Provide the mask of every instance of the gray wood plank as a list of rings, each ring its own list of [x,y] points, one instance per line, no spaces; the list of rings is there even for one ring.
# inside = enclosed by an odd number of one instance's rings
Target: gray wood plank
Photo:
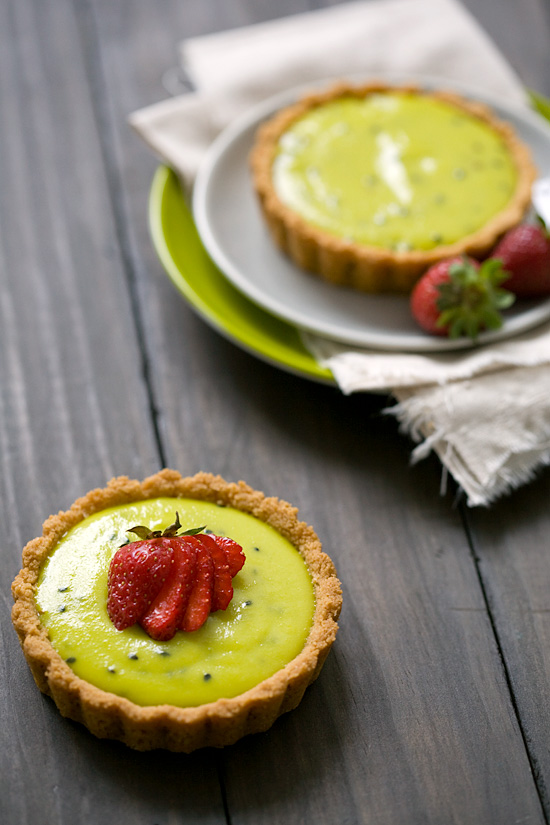
[[[58,0],[11,0],[0,5],[0,176],[1,184],[0,227],[0,462],[0,519],[3,526],[1,584],[3,617],[0,641],[0,821],[8,825],[104,822],[115,817],[118,822],[173,822],[184,803],[191,816],[212,824],[225,820],[215,759],[205,754],[190,761],[161,754],[138,755],[124,748],[94,739],[83,729],[62,719],[51,702],[36,691],[9,619],[11,582],[20,565],[23,544],[37,534],[46,515],[68,506],[78,495],[120,473],[141,477],[159,468],[159,454],[123,255],[117,233],[100,138],[101,124],[92,102],[90,80],[81,49],[80,4]],[[158,795],[164,799],[158,819]]]
[[[235,823],[300,821],[399,822],[501,822],[530,817],[542,821],[537,800],[525,792],[531,781],[528,767],[519,755],[521,739],[484,605],[456,511],[436,498],[437,466],[408,469],[405,445],[394,443],[390,425],[374,421],[370,432],[364,434],[364,409],[344,410],[342,404],[331,407],[349,437],[332,429],[318,460],[311,445],[318,438],[293,425],[310,449],[310,459],[297,486],[310,485],[307,507],[343,579],[345,600],[341,632],[332,661],[302,707],[262,741],[243,744],[227,755],[228,803]],[[310,405],[324,421],[326,414],[317,395]],[[282,763],[278,757],[283,748],[289,756]]]
[[[223,753],[223,774],[232,823],[323,822],[470,822],[543,821],[539,798],[476,568],[452,494],[438,498],[439,468],[434,460],[413,469],[408,466],[408,444],[399,438],[394,424],[379,415],[385,400],[368,397],[344,399],[333,391],[285,375],[243,354],[208,330],[172,292],[153,256],[147,257],[147,272],[141,263],[149,248],[142,216],[153,161],[125,130],[122,114],[163,96],[159,80],[173,59],[180,38],[208,30],[218,29],[217,4],[186,7],[190,13],[182,21],[179,3],[166,3],[161,27],[154,18],[153,3],[132,4],[153,43],[164,37],[162,51],[148,50],[143,39],[131,43],[122,57],[115,33],[124,17],[124,7],[98,1],[95,6],[113,120],[113,147],[122,159],[127,223],[133,227],[133,256],[155,401],[161,413],[160,430],[168,463],[185,472],[208,469],[290,499],[316,527],[344,582],[345,605],[338,644],[317,684],[311,688],[302,706],[264,735],[246,740]],[[245,22],[271,17],[274,8],[242,3],[224,3],[225,14]]]
[[[550,623],[550,574],[548,537],[550,533],[550,481],[546,472],[528,488],[518,491],[510,501],[504,501],[489,510],[467,514],[473,536],[472,540],[487,597],[525,739],[547,817],[550,818],[550,756],[548,745],[550,726]]]
[[[489,34],[505,56],[525,85],[546,95],[550,95],[550,51],[548,47],[548,34],[550,27],[550,3],[546,0],[524,0],[520,3],[509,0],[464,0],[464,4]]]
[[[217,779],[221,772],[231,822],[538,822],[543,820],[528,758],[545,780],[544,722],[536,703],[545,699],[544,625],[528,616],[519,624],[529,642],[524,648],[517,640],[516,612],[527,602],[530,612],[545,609],[536,586],[545,563],[542,549],[527,567],[520,546],[544,542],[546,481],[518,501],[532,518],[520,523],[504,508],[476,524],[475,546],[483,564],[474,563],[452,494],[438,498],[439,469],[435,460],[410,469],[407,444],[380,412],[386,400],[369,397],[345,399],[332,390],[292,378],[252,359],[209,331],[173,292],[152,252],[146,225],[146,197],[155,161],[124,125],[127,112],[163,96],[162,74],[175,60],[178,39],[303,9],[289,3],[170,1],[160,6],[151,0],[129,3],[11,0],[0,11],[5,46],[0,51],[2,237],[0,454],[3,464],[0,495],[8,563],[1,571],[6,620],[1,638],[2,740],[0,763],[0,820],[8,822],[131,822],[224,821],[225,810]],[[299,707],[265,735],[251,738],[220,754],[139,754],[92,738],[81,728],[65,721],[33,687],[7,619],[9,586],[24,541],[35,534],[43,517],[117,471],[143,476],[163,458],[184,473],[207,468],[291,499],[317,528],[343,579],[346,600],[339,640],[322,676]],[[527,71],[539,78],[540,57],[526,58]],[[493,533],[504,512],[509,534]],[[483,0],[488,20],[496,20],[491,0]]]

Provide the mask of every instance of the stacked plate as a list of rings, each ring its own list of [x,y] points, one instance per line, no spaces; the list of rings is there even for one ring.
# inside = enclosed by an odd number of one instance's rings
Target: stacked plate
[[[317,364],[302,344],[301,329],[357,348],[409,352],[439,352],[469,347],[469,340],[452,340],[430,337],[419,331],[410,315],[407,296],[369,295],[334,286],[300,270],[277,250],[270,239],[251,186],[248,159],[257,127],[265,118],[300,95],[303,90],[295,90],[261,104],[221,134],[207,153],[194,186],[192,212],[187,204],[175,174],[166,167],[158,168],[150,196],[150,223],[156,250],[170,277],[186,298],[208,323],[242,347],[277,366],[315,380],[332,382],[332,375]],[[504,119],[510,121],[524,141],[530,145],[541,177],[550,175],[550,130],[542,118],[528,111],[517,112],[491,99],[483,98]],[[481,336],[480,344],[521,333],[550,317],[550,299],[534,302],[519,302],[508,312],[502,329]],[[479,94],[458,88],[466,96],[480,98]],[[424,80],[424,85],[437,85]]]

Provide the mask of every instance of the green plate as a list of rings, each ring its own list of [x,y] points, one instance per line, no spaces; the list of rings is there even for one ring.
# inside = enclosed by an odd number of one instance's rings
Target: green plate
[[[233,287],[208,256],[197,233],[189,207],[184,196],[176,174],[167,166],[160,166],[154,175],[149,200],[149,223],[154,247],[167,273],[179,291],[200,316],[217,331],[248,352],[276,366],[303,377],[325,383],[335,384],[331,371],[319,366],[302,344],[298,330],[293,326],[276,318],[253,303]]]

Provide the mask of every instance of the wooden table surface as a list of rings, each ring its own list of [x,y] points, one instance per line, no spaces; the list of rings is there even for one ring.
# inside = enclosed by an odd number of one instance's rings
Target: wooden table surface
[[[176,63],[178,43],[184,38],[332,4],[308,0],[5,0],[0,5],[0,421],[2,561],[0,752],[0,822],[5,824],[166,825],[190,823],[246,825],[316,823],[530,825],[550,821],[550,472],[488,509],[466,509],[452,486],[440,495],[441,468],[435,457],[411,467],[411,445],[391,418],[381,414],[389,399],[369,394],[345,397],[332,387],[287,374],[246,353],[214,332],[193,312],[166,277],[152,247],[147,222],[148,194],[157,161],[126,124],[129,112],[168,96],[161,79]],[[339,636],[323,672],[298,709],[279,720],[271,730],[226,749],[185,755],[134,752],[119,744],[96,740],[81,726],[65,720],[33,684],[10,621],[10,584],[19,569],[22,545],[40,532],[43,519],[116,474],[142,478],[164,465],[188,474],[205,469],[289,500],[316,529],[343,582],[344,605]],[[550,96],[550,0],[466,0],[468,6],[528,86]]]

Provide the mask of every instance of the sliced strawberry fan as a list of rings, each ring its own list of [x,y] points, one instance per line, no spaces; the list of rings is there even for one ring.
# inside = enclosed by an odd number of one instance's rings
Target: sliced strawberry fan
[[[178,630],[193,632],[203,626],[211,612],[227,608],[233,596],[232,579],[246,562],[242,547],[229,538],[203,533],[203,527],[182,532],[178,512],[175,522],[164,531],[152,531],[141,525],[126,531],[139,536],[139,540],[123,545],[115,554],[109,567],[107,609],[110,619],[119,631],[139,623],[149,636],[158,641],[170,640]]]

